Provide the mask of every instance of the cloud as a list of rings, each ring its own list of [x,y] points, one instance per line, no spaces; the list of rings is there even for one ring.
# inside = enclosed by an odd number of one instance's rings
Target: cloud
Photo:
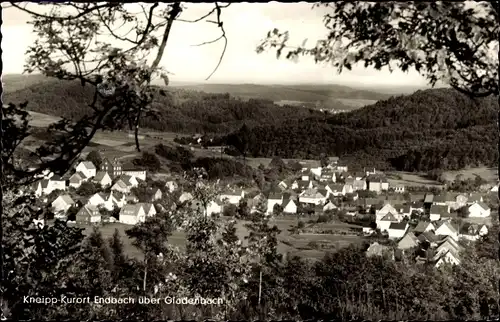
[[[421,86],[425,84],[424,79],[415,72],[406,73],[398,72],[391,74],[387,70],[379,71],[357,67],[338,76],[332,67],[314,63],[312,59],[304,58],[298,63],[276,58],[274,53],[256,54],[255,47],[273,27],[290,31],[292,42],[299,44],[307,37],[312,45],[319,38],[325,36],[326,32],[322,22],[322,9],[311,10],[311,3],[283,3],[271,2],[257,4],[235,3],[223,11],[222,16],[228,39],[228,44],[225,56],[218,71],[212,77],[211,82],[264,83],[330,83],[352,85],[363,83],[365,85],[412,85]],[[176,22],[173,27],[169,41],[161,64],[176,75],[171,77],[172,81],[187,81],[202,82],[216,66],[223,48],[223,41],[198,47],[192,45],[215,39],[220,35],[220,31],[214,23],[202,22],[194,24],[182,22]],[[24,54],[29,45],[34,42],[35,36],[31,31],[31,26],[25,24],[30,17],[16,9],[10,8],[4,11],[4,19],[2,47],[3,51],[4,73],[22,73],[24,63]],[[196,19],[209,11],[214,4],[186,4],[187,10],[180,16],[184,19]],[[38,10],[37,5],[31,4],[29,9]]]

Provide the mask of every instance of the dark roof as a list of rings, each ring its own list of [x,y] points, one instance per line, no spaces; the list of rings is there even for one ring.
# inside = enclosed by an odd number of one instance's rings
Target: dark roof
[[[394,222],[390,224],[389,229],[401,230],[405,230],[407,227],[407,222],[403,221],[404,222],[400,222],[396,223]]]
[[[431,205],[430,209],[430,213],[433,214],[448,215],[449,213],[448,208],[449,210],[448,206],[440,205]]]
[[[440,239],[431,231],[426,231],[428,232],[424,232],[418,236],[419,241],[424,242],[422,241],[427,241],[433,243],[431,242],[436,242]]]

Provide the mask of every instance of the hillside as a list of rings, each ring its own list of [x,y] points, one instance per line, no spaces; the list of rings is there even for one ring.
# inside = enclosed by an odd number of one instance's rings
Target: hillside
[[[226,133],[238,129],[244,122],[251,126],[265,124],[276,125],[286,120],[299,119],[321,113],[302,108],[289,106],[279,106],[270,101],[256,99],[244,100],[233,97],[228,94],[212,94],[176,88],[167,90],[170,95],[164,96],[157,94],[152,105],[160,111],[160,121],[145,117],[141,121],[141,127],[153,130],[186,133],[202,132],[211,133]],[[93,91],[90,86],[82,87],[78,81],[71,82],[54,79],[44,79],[39,82],[34,81],[28,77],[23,88],[22,81],[13,81],[11,86],[9,78],[5,76],[4,81],[6,88],[3,98],[4,103],[19,103],[29,101],[28,107],[30,111],[76,120],[92,112],[88,105],[92,100]]]
[[[278,104],[287,104],[315,108],[338,109],[351,109],[374,103],[375,101],[388,98],[391,95],[378,93],[373,91],[356,89],[350,87],[337,85],[312,85],[308,84],[294,85],[266,85],[244,84],[197,84],[193,85],[174,86],[184,89],[214,93],[228,93],[232,95],[246,99],[255,98],[260,98],[273,101]]]
[[[496,111],[498,104],[494,97],[473,100],[451,89],[432,89],[417,92],[411,95],[390,98],[352,112],[330,116],[312,116],[305,120],[291,120],[277,127],[263,125],[252,129],[250,134],[245,134],[248,141],[248,153],[256,157],[309,158],[323,154],[342,156],[362,166],[377,166],[383,168],[410,171],[427,171],[435,169],[459,169],[467,166],[496,164],[498,157],[496,127]],[[222,139],[234,143],[234,137],[242,136],[239,132]]]

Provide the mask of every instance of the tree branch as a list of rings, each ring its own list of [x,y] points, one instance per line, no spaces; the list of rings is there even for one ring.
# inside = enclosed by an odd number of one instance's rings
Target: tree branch
[[[101,8],[112,8],[120,5],[119,3],[115,3],[109,2],[101,5],[97,5],[93,7],[84,10],[78,14],[74,16],[62,17],[49,16],[41,14],[35,12],[22,7],[12,2],[10,2],[11,6],[30,14],[36,17],[54,20],[58,20],[60,21],[77,19],[95,10],[97,10]]]
[[[209,80],[213,74],[217,71],[224,57],[227,47],[228,40],[227,39],[224,27],[223,28],[223,23],[221,20],[221,7],[216,1],[215,4],[217,12],[217,24],[220,29],[221,29],[222,33],[222,34],[217,40],[207,43],[212,43],[221,39],[224,39],[224,47],[218,62],[215,68],[212,72],[205,80]]]

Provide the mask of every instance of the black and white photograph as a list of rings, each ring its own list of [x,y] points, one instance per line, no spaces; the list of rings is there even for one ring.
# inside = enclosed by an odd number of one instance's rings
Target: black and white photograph
[[[499,73],[500,1],[457,1],[211,2],[43,2],[1,2],[1,53],[2,103],[0,131],[1,262],[0,311],[2,320],[112,320],[273,321],[334,320],[443,321],[500,320],[500,255],[499,190],[500,112]]]

